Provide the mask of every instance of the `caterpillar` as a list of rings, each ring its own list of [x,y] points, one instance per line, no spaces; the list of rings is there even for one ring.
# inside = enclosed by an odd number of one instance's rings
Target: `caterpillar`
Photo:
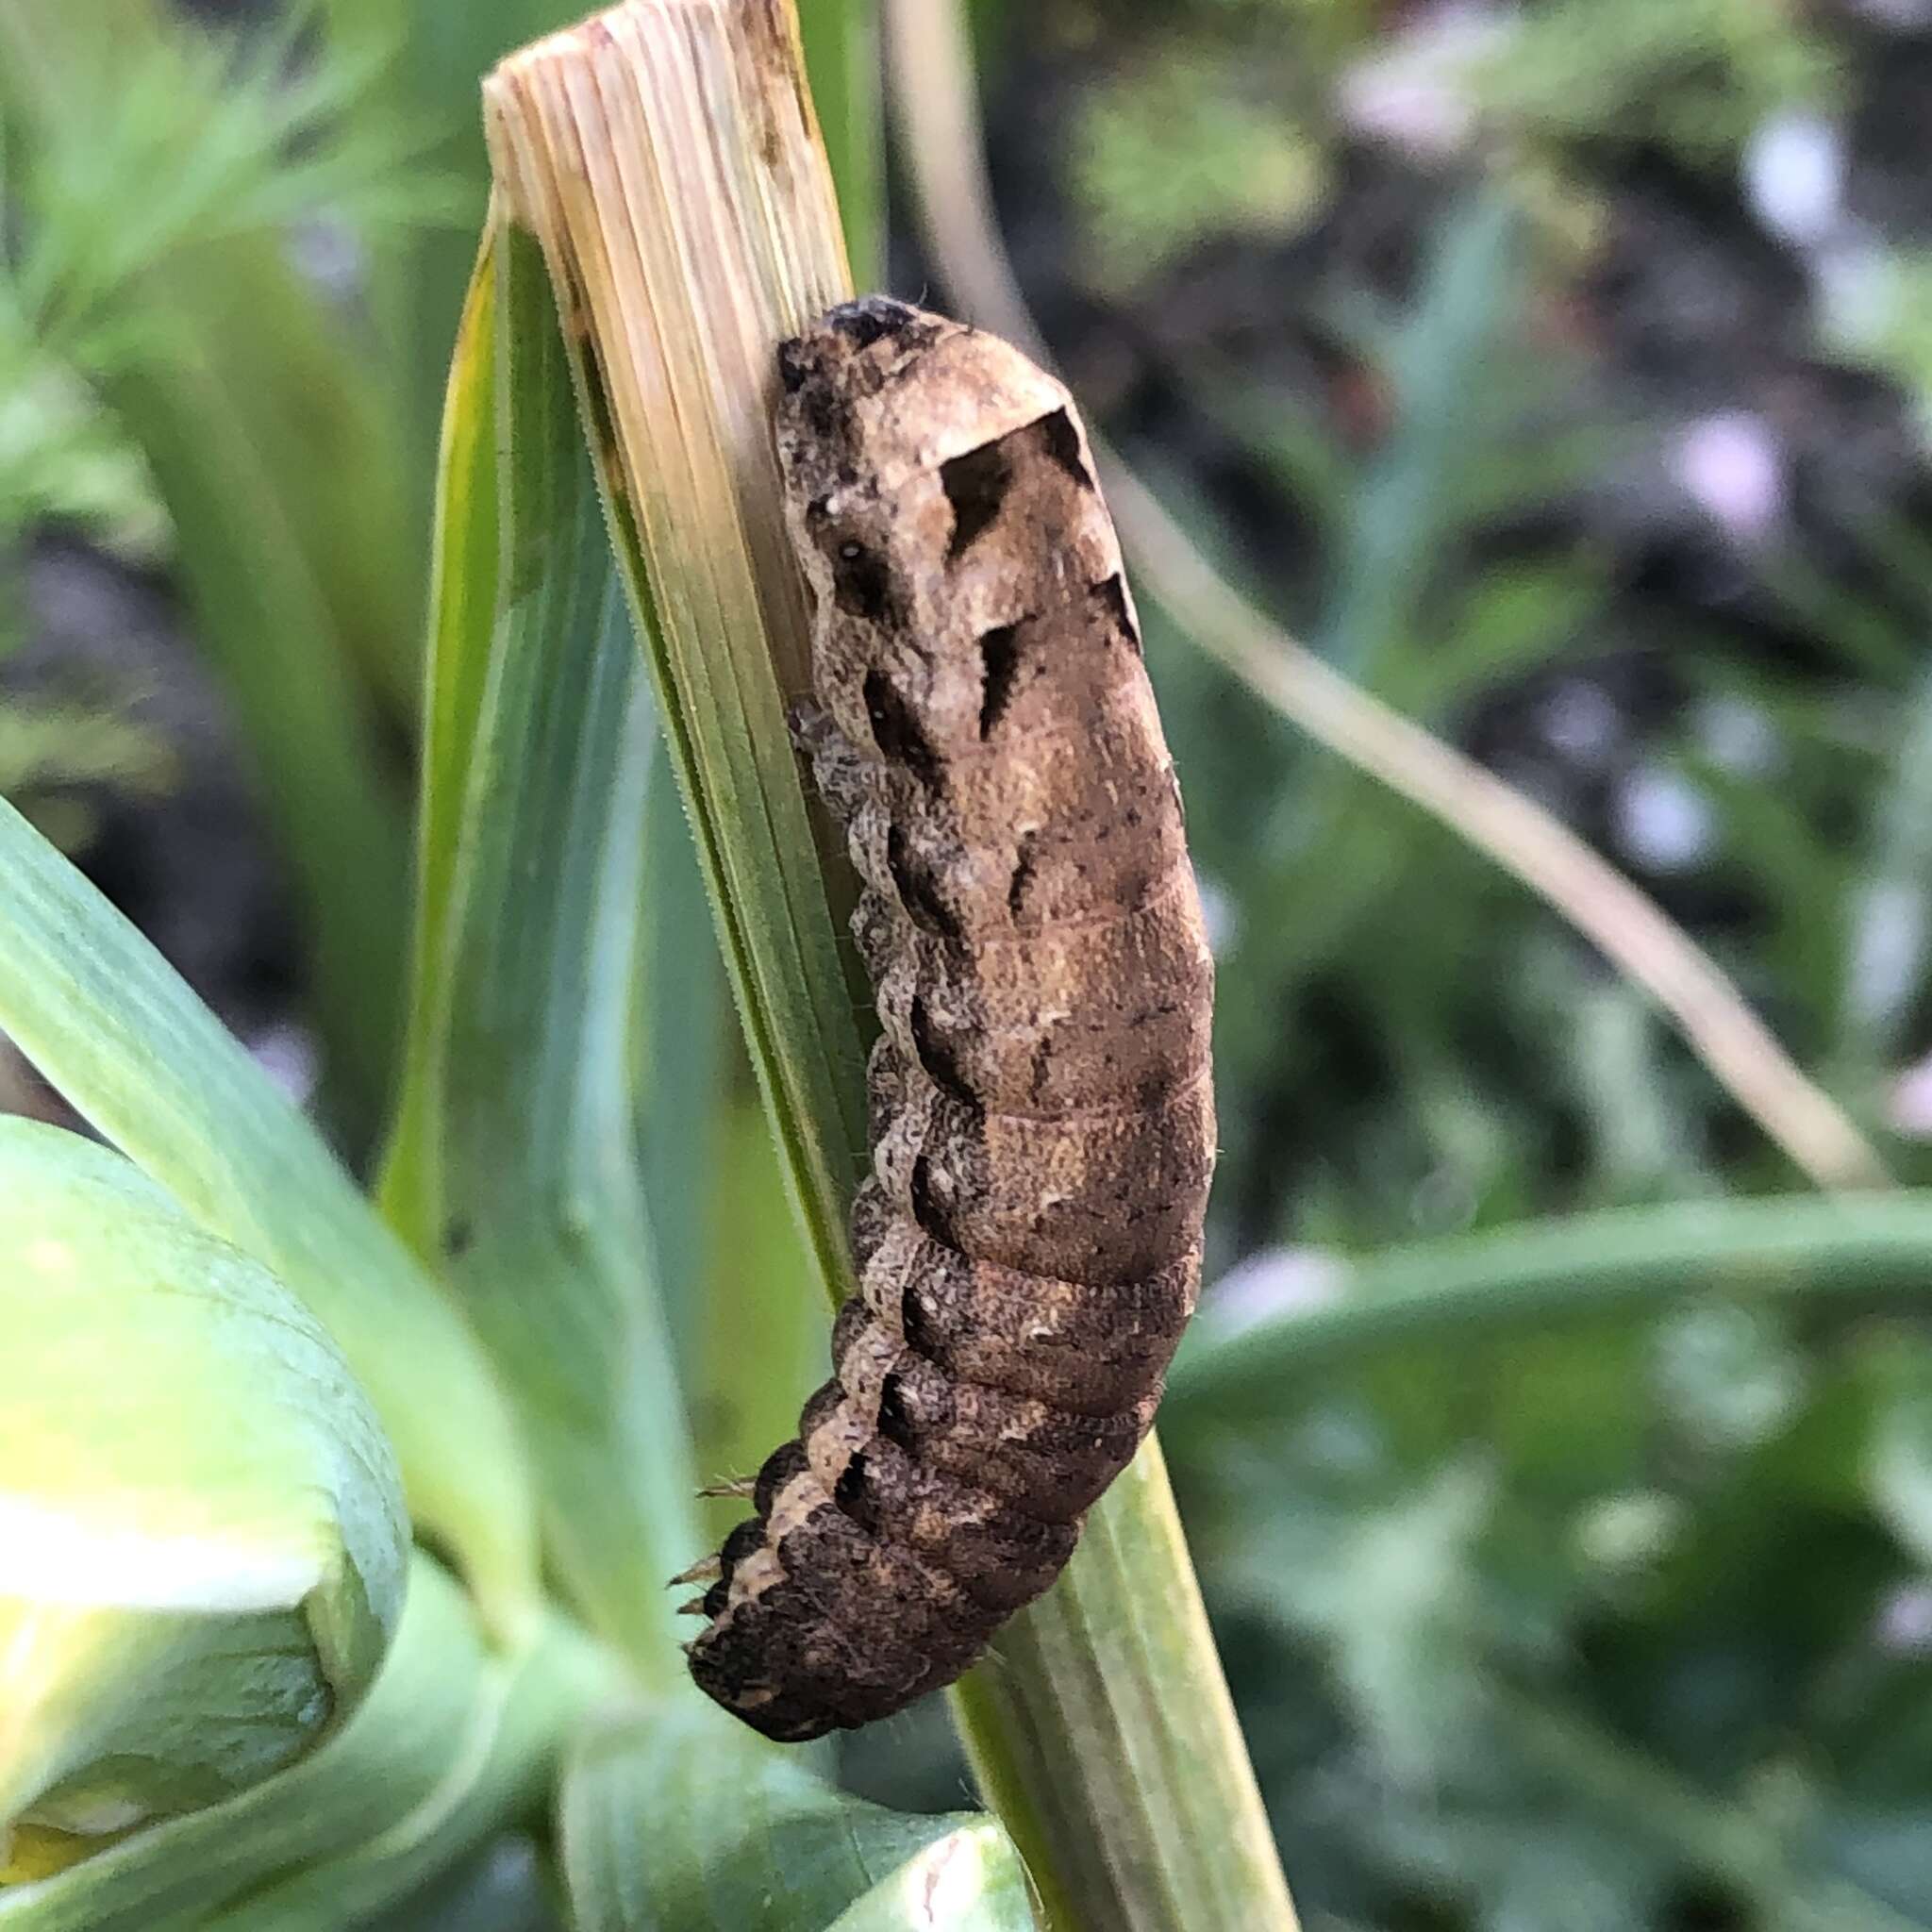
[[[797,1437],[768,1458],[750,1489],[754,1508],[710,1562],[690,1668],[706,1693],[770,1738],[794,1742],[882,1718],[961,1674],[1004,1621],[1048,1588],[1073,1553],[1085,1511],[1128,1462],[1151,1424],[1168,1364],[1194,1302],[1215,1133],[1208,1057],[1212,974],[1174,776],[1141,658],[1137,619],[1082,426],[1064,388],[999,339],[884,297],[843,304],[780,350],[776,437],[790,534],[811,595],[813,702],[795,722],[820,793],[843,826],[862,888],[851,927],[874,988],[881,1031],[868,1065],[872,1166],[855,1199],[850,1228],[859,1285],[832,1331],[833,1376],[805,1404]]]

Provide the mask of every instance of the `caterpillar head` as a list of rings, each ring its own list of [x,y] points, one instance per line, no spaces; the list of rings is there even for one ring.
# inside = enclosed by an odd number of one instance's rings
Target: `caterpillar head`
[[[868,295],[834,308],[778,351],[777,447],[791,496],[837,516],[856,493],[892,495],[910,480],[1070,406],[1065,389],[1006,341],[890,297]]]

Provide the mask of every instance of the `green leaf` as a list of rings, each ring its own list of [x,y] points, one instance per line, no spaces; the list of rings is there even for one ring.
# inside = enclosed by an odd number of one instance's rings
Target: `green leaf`
[[[650,717],[536,244],[513,231],[491,238],[459,341],[444,440],[421,869],[423,889],[407,1091],[384,1192],[389,1212],[443,1274],[491,1349],[520,1411],[541,1482],[547,1553],[571,1600],[658,1682],[682,1680],[666,1579],[696,1555],[695,1484],[667,1334],[648,1275],[650,1243],[636,1147],[630,1055]]]
[[[467,1733],[441,1778],[403,1813],[350,1853],[312,1863],[208,1921],[204,1932],[336,1932],[346,1924],[359,1924],[412,1891],[517,1818],[530,1815],[551,1790],[563,1751],[594,1708],[623,1701],[626,1683],[615,1658],[562,1618],[551,1617],[520,1657],[488,1664]]]
[[[507,1626],[525,1616],[536,1593],[533,1508],[515,1425],[482,1351],[456,1313],[370,1208],[309,1125],[133,926],[11,808],[0,802],[0,1025],[77,1110],[173,1196],[193,1222],[264,1263],[327,1329],[372,1399],[397,1455],[414,1516],[458,1555],[493,1618]]]
[[[440,1932],[566,1932],[560,1913],[560,1885],[554,1883],[550,1858],[526,1828],[512,1828],[488,1842],[372,1921],[358,1932],[419,1932],[433,1926]]]
[[[258,1887],[363,1845],[428,1802],[488,1735],[491,1675],[475,1616],[461,1591],[428,1559],[418,1557],[410,1575],[406,1608],[394,1642],[367,1699],[338,1735],[278,1775],[208,1808],[146,1828],[53,1878],[0,1890],[0,1925],[8,1932],[198,1932],[208,1917]]]
[[[1919,1565],[1932,1570],[1932,1372],[1922,1350],[1902,1345],[1872,1355],[1871,1367],[1881,1387],[1865,1457],[1867,1484],[1874,1507],[1899,1542]]]
[[[597,45],[612,91],[572,90],[570,73],[590,43],[560,35],[507,61],[486,87],[486,115],[505,206],[543,242],[576,370],[580,407],[718,926],[747,1040],[824,1292],[836,1302],[850,1286],[844,1216],[864,1154],[863,1053],[847,970],[856,970],[820,870],[820,841],[836,836],[808,810],[785,708],[809,691],[803,586],[783,538],[767,408],[776,342],[850,290],[824,160],[800,115],[791,46],[767,39],[774,16],[745,16],[735,34],[723,11],[703,11],[658,42],[659,20],[646,8],[602,16]],[[745,225],[726,237],[710,219],[721,202]],[[640,90],[620,128],[609,117]]]
[[[807,76],[835,184],[853,281],[861,290],[883,284],[886,237],[883,74],[877,0],[799,0],[798,16]]]
[[[993,1820],[982,1818],[964,1823],[945,1837],[937,1840],[858,1899],[834,1921],[828,1932],[1001,1932],[1007,1927],[1030,1929],[1037,1925],[1024,1868],[1010,1841]]]
[[[707,1274],[691,1294],[697,1320],[688,1368],[700,1471],[708,1483],[755,1474],[774,1445],[797,1432],[800,1394],[824,1380],[828,1356],[828,1313],[812,1282],[810,1260],[788,1208],[769,1124],[752,1095],[728,1099],[713,1127],[718,1153],[709,1178],[714,1232]],[[714,1543],[744,1518],[742,1498],[718,1497],[706,1512]]]
[[[1861,1054],[1864,1063],[1877,1067],[1898,1052],[1924,974],[1928,937],[1932,927],[1932,674],[1922,673],[1900,707],[1892,726],[1896,745],[1872,815],[1870,848],[1853,903],[1849,944],[1835,921],[1825,921],[1834,941],[1846,948],[1840,1036]]]
[[[186,292],[173,304],[193,350],[122,371],[106,388],[109,403],[144,453],[175,532],[178,567],[192,601],[198,639],[223,682],[246,737],[264,815],[291,867],[313,958],[315,1016],[325,1050],[325,1087],[350,1134],[366,1141],[385,1105],[395,1031],[393,988],[399,979],[407,848],[397,788],[380,760],[349,652],[373,630],[377,649],[411,629],[406,601],[345,621],[329,604],[350,594],[376,547],[373,539],[358,561],[314,555],[313,526],[345,522],[332,508],[291,501],[291,476],[357,476],[366,504],[381,496],[386,472],[347,436],[322,452],[290,422],[262,421],[314,323],[278,259],[251,261],[252,245],[237,244],[211,282],[248,322],[249,341],[226,345]],[[235,388],[270,341],[286,361],[240,391]],[[204,301],[206,266],[187,285]],[[340,428],[347,406],[326,414]]]
[[[492,0],[489,6],[393,7],[389,0],[319,0],[333,42],[351,48],[396,49],[385,74],[396,121],[408,129],[450,196],[449,222],[417,224],[398,247],[372,264],[371,294],[396,351],[411,470],[427,484],[443,398],[449,343],[456,333],[474,258],[474,237],[483,224],[489,187],[488,164],[476,105],[477,78],[512,47],[576,19],[583,9],[572,0]],[[428,508],[427,487],[418,512]]]
[[[450,996],[446,929],[454,898],[468,766],[491,659],[473,640],[489,634],[496,619],[500,535],[498,491],[495,485],[499,278],[491,229],[475,264],[449,368],[440,446],[432,561],[421,787],[416,824],[414,935],[403,1074],[384,1164],[380,1195],[387,1216],[421,1255],[436,1250],[440,1145],[434,1116]]]
[[[1169,1384],[1169,1417],[1191,1423],[1273,1410],[1291,1383],[1403,1342],[1442,1343],[1454,1338],[1551,1323],[1652,1314],[1703,1295],[1800,1304],[1923,1299],[1932,1261],[1932,1191],[1696,1201],[1575,1215],[1387,1250],[1350,1266],[1343,1296],[1317,1307],[1283,1309],[1253,1322],[1217,1324],[1211,1300],[1181,1351]]]
[[[1067,183],[1077,207],[1078,262],[1085,281],[1118,299],[1176,266],[1207,238],[1285,243],[1317,222],[1331,193],[1331,164],[1319,134],[1291,95],[1288,73],[1274,66],[1260,39],[1217,60],[1195,35],[1182,33],[1156,42],[1138,58],[1112,59],[1070,102],[1062,136]]]
[[[76,1853],[154,1816],[192,1810],[259,1781],[311,1748],[366,1693],[400,1613],[408,1533],[395,1461],[366,1399],[325,1334],[258,1263],[186,1221],[163,1193],[117,1155],[60,1129],[0,1118],[0,1462],[8,1481],[0,1505],[0,1865],[9,1820],[72,1832]]]
[[[572,1910],[582,1932],[863,1932],[895,1928],[997,1932],[1034,1925],[1024,1871],[1010,1843],[995,1823],[971,1815],[908,1816],[844,1795],[712,1710],[686,1707],[613,1726],[585,1740],[567,1768],[558,1807]]]
[[[1396,422],[1386,445],[1364,474],[1337,565],[1330,608],[1321,626],[1321,649],[1338,668],[1379,687],[1388,658],[1420,629],[1421,608],[1442,533],[1452,521],[1475,458],[1495,437],[1487,417],[1499,407],[1485,376],[1507,350],[1506,327],[1514,314],[1510,294],[1520,284],[1518,219],[1506,197],[1494,195],[1471,202],[1433,231],[1431,254],[1415,308],[1386,344]]]
[[[710,1262],[720,1145],[747,1095],[757,1105],[732,1013],[725,973],[668,750],[660,734],[655,739],[646,790],[643,900],[648,909],[639,963],[636,1029],[638,1129],[657,1276],[682,1358],[689,1359],[702,1344],[708,1315],[703,1289]],[[790,1221],[789,1205],[762,1119],[775,1188],[772,1208]]]

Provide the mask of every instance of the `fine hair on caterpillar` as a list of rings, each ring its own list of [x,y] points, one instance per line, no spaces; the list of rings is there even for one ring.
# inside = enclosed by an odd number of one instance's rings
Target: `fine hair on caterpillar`
[[[791,535],[813,598],[813,704],[797,724],[820,794],[842,824],[862,887],[852,928],[874,988],[881,1030],[869,1068],[872,1167],[852,1209],[858,1289],[833,1326],[833,1373],[751,1487],[752,1514],[724,1539],[690,1660],[701,1689],[768,1737],[794,1741],[874,1721],[956,1679],[1005,1620],[1050,1586],[1074,1549],[1083,1514],[1131,1458],[1151,1424],[1170,1359],[1195,1300],[1214,1133],[1208,1052],[1212,974],[1174,777],[1143,666],[1134,611],[1079,419],[1062,387],[1003,341],[876,296],[840,306],[780,351],[776,432]]]

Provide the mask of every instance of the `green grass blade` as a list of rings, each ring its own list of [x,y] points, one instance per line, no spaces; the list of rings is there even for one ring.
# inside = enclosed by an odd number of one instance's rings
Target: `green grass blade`
[[[397,246],[372,263],[371,294],[391,340],[411,466],[425,480],[407,529],[412,539],[427,527],[429,463],[436,450],[450,342],[457,329],[472,264],[473,238],[483,224],[490,174],[475,105],[477,78],[514,46],[567,23],[581,10],[572,0],[494,0],[489,5],[396,7],[386,0],[321,0],[331,38],[349,47],[395,48],[385,77],[392,113],[420,141],[425,163],[446,184],[452,204],[449,222],[418,224]]]
[[[711,914],[667,747],[660,734],[654,741],[646,794],[643,898],[649,911],[639,958],[636,1030],[638,1124],[657,1276],[681,1357],[697,1348],[714,1219],[709,1212],[722,1140],[739,1106],[735,1091],[740,1063],[723,959],[713,941]]]
[[[1024,1874],[1011,1845],[992,1821],[968,1815],[913,1816],[896,1813],[845,1795],[710,1709],[687,1707],[675,1714],[640,1718],[587,1739],[569,1765],[559,1797],[559,1819],[570,1899],[579,1932],[824,1932],[834,1925],[850,1932],[1018,1932],[1034,1924]]]
[[[789,1212],[770,1129],[754,1095],[729,1092],[713,1127],[716,1154],[708,1185],[712,1222],[706,1274],[691,1295],[695,1320],[686,1360],[700,1473],[710,1483],[754,1474],[774,1445],[796,1432],[800,1391],[823,1381],[828,1357],[828,1313],[812,1282],[810,1261]],[[719,1497],[705,1511],[713,1547],[745,1514],[742,1498]]]
[[[1839,1024],[1840,1050],[1862,1069],[1882,1066],[1900,1051],[1932,938],[1932,673],[1921,672],[1900,708],[1895,753],[1874,813],[1864,874],[1857,883]]]
[[[1343,1295],[1331,1303],[1218,1329],[1210,1311],[1184,1346],[1169,1384],[1174,1415],[1191,1424],[1274,1410],[1305,1375],[1326,1375],[1349,1362],[1405,1346],[1433,1346],[1512,1328],[1540,1329],[1554,1322],[1649,1317],[1699,1295],[1816,1305],[1924,1299],[1932,1275],[1932,1191],[1699,1201],[1601,1210],[1387,1250],[1351,1264]]]
[[[732,1024],[722,959],[711,943],[709,906],[662,740],[655,746],[646,813],[646,931],[639,963],[639,1126],[657,1272],[688,1393],[698,1474],[708,1483],[750,1473],[794,1426],[799,1391],[822,1380],[827,1340],[827,1307],[813,1290],[813,1265],[790,1206],[776,1147]],[[719,1497],[701,1509],[709,1542],[722,1538],[742,1513],[741,1503]]]
[[[415,925],[400,1089],[379,1190],[385,1212],[420,1255],[438,1250],[441,1141],[435,1118],[451,994],[447,934],[458,860],[467,774],[491,661],[489,648],[475,648],[471,640],[488,637],[495,622],[501,535],[496,481],[499,307],[494,228],[491,228],[474,271],[448,374],[438,465],[415,864]]]
[[[108,388],[111,405],[145,455],[175,529],[178,563],[192,597],[197,635],[230,694],[246,737],[265,815],[293,874],[312,958],[315,1016],[325,1049],[325,1091],[348,1139],[365,1143],[385,1108],[391,1071],[403,924],[406,846],[397,794],[380,767],[318,581],[289,521],[275,478],[281,462],[265,459],[230,405],[220,372],[197,353],[158,369],[129,369]],[[250,302],[251,326],[266,326],[263,303]],[[223,277],[232,286],[248,279],[243,271]]]
[[[796,68],[785,15],[707,7],[626,7],[518,55],[491,79],[486,102],[498,178],[514,221],[541,237],[579,363],[580,396],[698,850],[753,1058],[783,1150],[788,1179],[827,1294],[846,1290],[845,1207],[863,1159],[862,1054],[838,928],[820,869],[820,846],[786,728],[786,704],[809,691],[802,590],[782,535],[767,410],[775,341],[849,290],[824,161],[791,91],[772,84]]]
[[[664,1682],[681,1676],[665,1580],[697,1555],[693,1474],[667,1335],[648,1274],[650,1241],[638,1164],[629,1072],[650,717],[541,259],[531,240],[510,231],[491,247],[460,346],[445,442],[421,872],[425,882],[408,1095],[386,1194],[392,1212],[435,1260],[491,1348],[522,1415],[541,1488],[551,1566],[594,1627]],[[488,397],[479,334],[490,336],[496,394]]]
[[[1379,689],[1391,673],[1389,659],[1418,656],[1422,602],[1444,536],[1469,494],[1468,477],[1496,442],[1483,412],[1495,407],[1489,373],[1501,358],[1503,331],[1516,291],[1516,234],[1511,206],[1500,196],[1457,209],[1434,237],[1413,316],[1386,342],[1394,429],[1388,445],[1366,466],[1346,520],[1331,611],[1322,625],[1318,648],[1337,668]]]
[[[328,1330],[371,1396],[398,1456],[414,1517],[454,1553],[499,1623],[523,1617],[535,1593],[533,1507],[514,1422],[481,1348],[453,1308],[369,1208],[314,1130],[132,925],[13,810],[0,802],[0,1025],[77,1110],[179,1202],[192,1220],[267,1265]]]
[[[883,68],[877,0],[799,0],[798,14],[807,76],[834,182],[854,284],[863,291],[883,284],[886,238]]]

